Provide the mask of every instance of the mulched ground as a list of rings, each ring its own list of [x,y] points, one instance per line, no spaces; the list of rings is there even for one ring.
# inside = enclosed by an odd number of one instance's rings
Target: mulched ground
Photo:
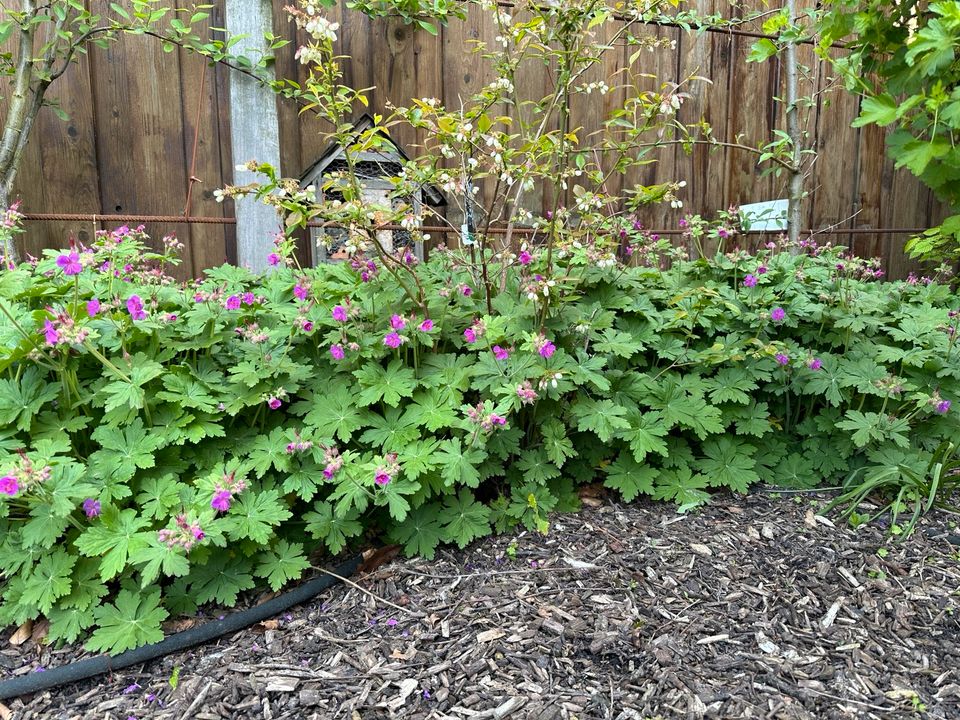
[[[379,720],[389,718],[568,720],[682,718],[960,718],[960,565],[949,515],[932,517],[904,545],[889,545],[881,527],[846,530],[815,514],[819,503],[806,497],[757,494],[739,500],[719,498],[702,511],[681,517],[664,504],[615,505],[605,500],[579,514],[557,517],[547,538],[529,532],[488,539],[461,552],[445,551],[434,561],[396,559],[355,580],[364,591],[343,584],[290,614],[211,645],[102,678],[8,702],[15,720],[67,718],[205,720],[227,718]],[[3,645],[0,660],[3,675],[62,664],[72,653]],[[177,689],[168,682],[177,667]]]

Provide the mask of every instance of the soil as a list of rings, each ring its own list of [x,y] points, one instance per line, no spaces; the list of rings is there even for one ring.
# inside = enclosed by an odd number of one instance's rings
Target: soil
[[[562,720],[684,718],[960,718],[960,568],[950,515],[935,515],[921,521],[918,531],[904,543],[894,544],[881,526],[847,529],[818,514],[821,499],[760,492],[743,498],[719,497],[699,511],[683,516],[665,504],[618,505],[607,499],[587,498],[588,507],[578,514],[555,517],[548,536],[525,532],[485,539],[462,551],[444,550],[433,560],[395,558],[281,617],[200,648],[110,675],[7,702],[13,720],[69,718],[196,720],[227,718],[379,720],[389,718]],[[0,651],[0,677],[66,663],[79,655],[77,648],[51,650],[31,642],[9,646],[7,633]]]

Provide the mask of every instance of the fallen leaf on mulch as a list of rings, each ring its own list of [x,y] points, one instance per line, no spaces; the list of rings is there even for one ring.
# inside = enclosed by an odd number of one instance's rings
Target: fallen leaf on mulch
[[[19,646],[29,640],[32,634],[33,626],[33,620],[29,620],[18,627],[14,634],[9,638],[9,644],[15,646]]]

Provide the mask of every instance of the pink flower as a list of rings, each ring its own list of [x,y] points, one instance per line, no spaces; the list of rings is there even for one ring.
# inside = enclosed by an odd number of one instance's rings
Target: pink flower
[[[472,288],[468,285],[464,284],[460,288],[462,295],[467,297],[471,296],[473,292]]]
[[[229,510],[231,506],[232,495],[229,490],[222,489],[218,489],[213,496],[210,503],[211,507],[218,512],[225,512]]]
[[[498,345],[494,345],[492,349],[495,356],[497,360],[502,361],[506,361],[510,356],[510,352],[506,349]]]
[[[385,345],[391,348],[398,348],[402,344],[403,340],[401,336],[395,331],[392,331],[385,336],[383,341]]]
[[[126,303],[126,306],[129,313],[134,321],[140,321],[146,319],[147,315],[143,308],[143,304],[142,300],[138,295],[134,294],[129,297]]]
[[[57,257],[56,264],[63,269],[64,274],[69,276],[79,274],[83,268],[78,253],[74,250],[66,254],[63,254]]]
[[[86,303],[86,307],[87,313],[89,317],[94,317],[99,313],[100,309],[100,303],[98,299],[94,298]]]
[[[308,295],[308,290],[303,284],[297,283],[294,288],[293,292],[295,297],[300,300],[305,300]]]
[[[332,357],[336,360],[341,360],[345,357],[345,353],[341,344],[335,344],[330,347],[329,351]]]
[[[426,319],[419,325],[419,329],[423,332],[429,332],[433,330],[434,324],[431,319]]]
[[[945,399],[938,402],[935,407],[935,412],[942,415],[947,413],[950,409],[951,405],[951,401]]]
[[[44,330],[45,340],[48,345],[55,346],[60,342],[60,336],[58,330],[51,320],[47,319],[44,323]]]
[[[304,332],[309,333],[313,330],[314,326],[314,322],[307,320],[303,320],[300,322],[300,326]]]
[[[390,321],[391,327],[395,330],[401,330],[405,328],[406,324],[406,321],[401,315],[393,314]]]
[[[770,313],[770,318],[774,323],[779,323],[785,320],[786,314],[784,309],[780,307],[775,307]]]
[[[753,274],[749,274],[744,277],[743,281],[743,285],[748,288],[756,287],[757,283],[757,279]]]
[[[86,498],[82,504],[82,508],[87,518],[93,518],[99,516],[101,513],[101,504],[98,500],[91,498]]]
[[[545,358],[550,358],[556,350],[555,345],[549,340],[542,336],[541,335],[535,344],[539,354]]]
[[[786,366],[789,362],[789,356],[783,353],[779,353],[775,355],[776,362],[782,366]]]
[[[524,381],[522,384],[517,386],[516,392],[518,397],[524,405],[532,404],[538,397],[537,393],[532,387],[529,381]]]
[[[464,330],[463,335],[467,343],[472,343],[476,342],[477,338],[476,333],[473,327],[469,327]]]
[[[249,306],[254,304],[256,300],[254,293],[250,292],[246,292],[241,296],[242,304]]]
[[[0,493],[10,496],[13,496],[17,494],[19,490],[19,485],[17,479],[12,476],[9,475],[0,477]]]
[[[195,540],[200,541],[205,538],[205,534],[202,530],[198,525],[193,525],[190,529],[193,536]]]
[[[518,257],[518,261],[523,265],[527,265],[531,263],[532,259],[531,254],[525,250],[520,253]]]
[[[766,266],[761,265],[757,267],[756,273],[757,275],[761,275],[766,274],[768,270]]]
[[[225,303],[226,310],[235,310],[239,309],[241,304],[241,300],[239,296],[235,295],[230,295],[227,299]]]
[[[268,400],[267,404],[270,409],[275,410],[279,409],[282,405],[282,401],[278,398],[272,395]]]
[[[808,363],[808,369],[815,371],[822,369],[822,361],[818,358],[812,358]]]
[[[391,482],[391,477],[389,473],[382,469],[378,469],[375,474],[375,483],[380,486],[385,486]]]
[[[341,305],[338,305],[333,308],[332,313],[332,318],[338,322],[346,322],[348,317],[346,308]]]
[[[276,253],[270,253],[267,258],[268,264],[271,266],[276,266],[280,264],[281,260],[280,256]]]

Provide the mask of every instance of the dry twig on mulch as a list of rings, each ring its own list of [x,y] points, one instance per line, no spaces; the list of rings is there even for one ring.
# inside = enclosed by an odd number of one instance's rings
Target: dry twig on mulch
[[[666,505],[606,505],[556,519],[548,537],[524,533],[485,540],[462,552],[445,551],[434,561],[398,559],[355,581],[367,592],[341,585],[307,607],[209,646],[124,672],[12,702],[15,718],[161,718],[165,720],[229,718],[378,720],[384,718],[524,719],[755,718],[847,718],[960,717],[960,647],[955,606],[960,574],[945,515],[925,520],[913,539],[877,552],[886,542],[881,528],[837,529],[806,500],[756,494],[740,500],[720,499],[697,513],[681,517]],[[29,644],[1,651],[0,668],[17,673],[71,660],[71,650],[49,651]],[[167,681],[179,667],[176,690]]]

